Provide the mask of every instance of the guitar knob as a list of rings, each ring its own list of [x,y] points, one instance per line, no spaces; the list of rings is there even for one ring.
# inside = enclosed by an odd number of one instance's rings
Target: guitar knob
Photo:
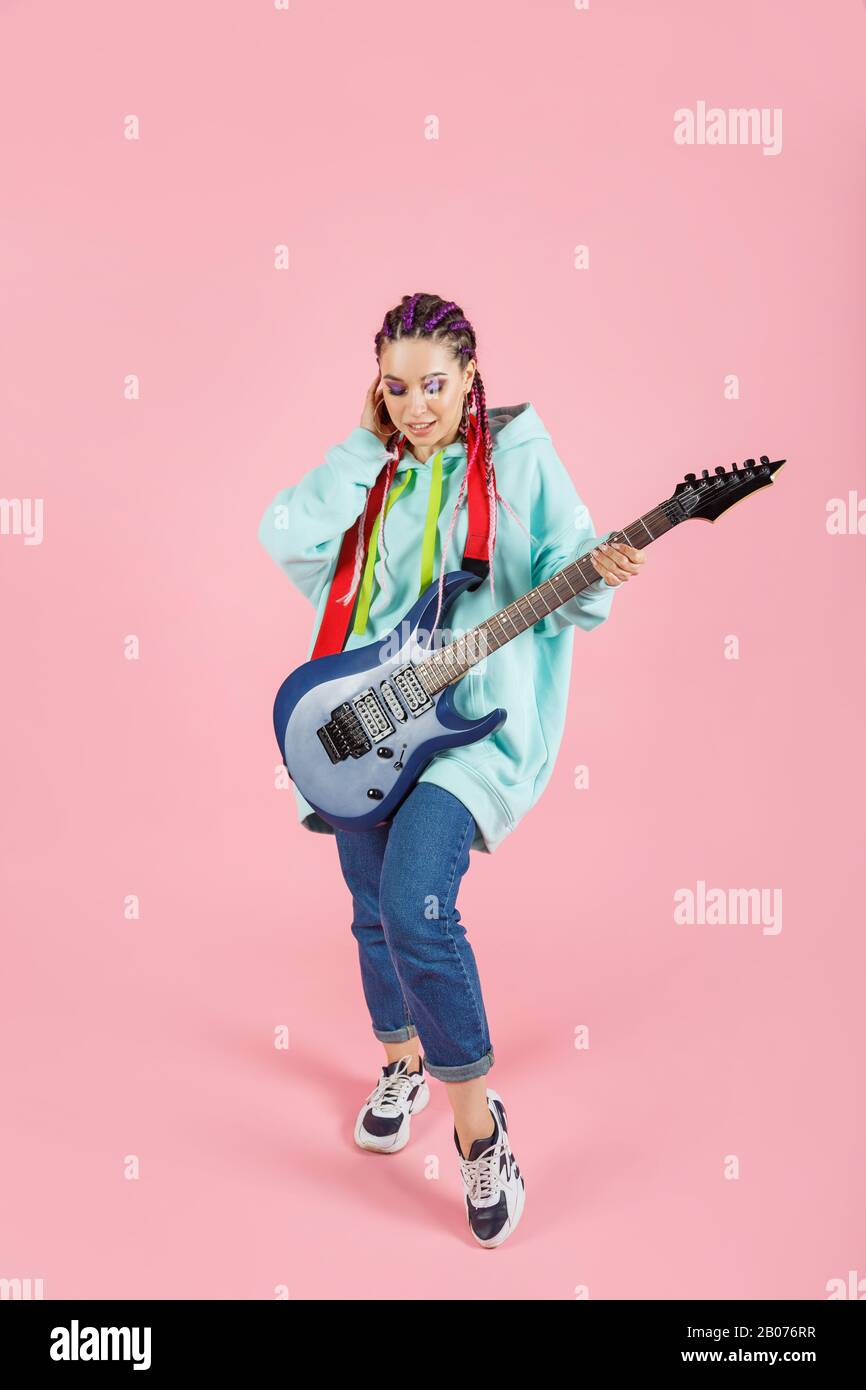
[[[372,799],[382,799],[383,793],[379,788],[370,788],[367,792],[367,796]]]
[[[382,758],[390,758],[393,754],[393,750],[390,748],[381,746],[377,748],[377,755]]]

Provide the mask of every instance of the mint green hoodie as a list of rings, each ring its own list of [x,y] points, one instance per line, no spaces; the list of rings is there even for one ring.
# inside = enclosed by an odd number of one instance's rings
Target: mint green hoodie
[[[479,717],[499,705],[508,711],[506,722],[480,742],[437,753],[418,778],[451,791],[472,813],[478,828],[470,848],[491,853],[502,843],[540,796],[550,778],[561,741],[567,706],[575,626],[589,632],[608,616],[615,587],[600,579],[474,666],[456,687],[454,706],[467,717]],[[491,598],[489,576],[476,589],[459,594],[444,619],[452,640],[605,540],[612,532],[596,537],[592,520],[534,407],[528,403],[488,410],[498,489],[535,539],[531,540],[503,505],[498,506],[495,551],[495,600]],[[265,511],[258,532],[260,542],[317,612],[305,659],[311,656],[345,530],[355,521],[387,458],[386,449],[371,431],[358,426],[295,485],[282,489]],[[420,463],[405,449],[390,490],[407,481],[387,514],[385,530],[386,571],[379,556],[365,632],[350,630],[344,650],[369,645],[398,626],[422,589],[421,543],[431,487],[431,462]],[[438,530],[432,576],[438,583],[443,546],[465,468],[465,446],[459,440],[444,448]],[[455,521],[445,571],[460,570],[468,525],[465,498]],[[309,830],[334,833],[294,787],[298,818]]]

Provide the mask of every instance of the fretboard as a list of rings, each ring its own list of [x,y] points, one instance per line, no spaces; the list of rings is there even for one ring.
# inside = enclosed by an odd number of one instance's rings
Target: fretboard
[[[585,555],[492,615],[454,641],[440,647],[414,668],[428,694],[433,695],[464,675],[470,668],[601,578],[589,557]],[[609,541],[621,541],[641,549],[662,536],[684,518],[675,502],[669,499],[622,530],[610,534]]]

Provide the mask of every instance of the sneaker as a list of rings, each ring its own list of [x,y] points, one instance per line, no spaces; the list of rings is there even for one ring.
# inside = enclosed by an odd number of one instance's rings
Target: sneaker
[[[359,1112],[354,1131],[355,1142],[362,1148],[382,1153],[396,1153],[409,1142],[411,1116],[423,1110],[430,1100],[430,1089],[424,1071],[423,1058],[418,1058],[418,1070],[410,1073],[407,1069],[413,1062],[413,1055],[409,1054],[382,1067],[380,1078]]]
[[[455,1126],[454,1139],[460,1158],[460,1167],[464,1185],[468,1223],[476,1240],[485,1248],[493,1248],[503,1243],[516,1227],[522,1214],[525,1198],[525,1182],[513,1155],[508,1137],[506,1113],[501,1098],[496,1091],[487,1087],[486,1094],[495,1126],[493,1136],[477,1139],[472,1143],[468,1160],[463,1156]]]

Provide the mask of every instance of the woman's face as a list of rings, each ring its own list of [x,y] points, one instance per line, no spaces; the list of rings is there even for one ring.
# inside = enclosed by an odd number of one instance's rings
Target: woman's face
[[[424,462],[439,449],[456,440],[464,406],[465,395],[469,390],[475,371],[474,361],[462,368],[444,343],[407,338],[388,343],[381,351],[379,362],[383,386],[383,396],[393,425],[405,434],[416,458]]]

